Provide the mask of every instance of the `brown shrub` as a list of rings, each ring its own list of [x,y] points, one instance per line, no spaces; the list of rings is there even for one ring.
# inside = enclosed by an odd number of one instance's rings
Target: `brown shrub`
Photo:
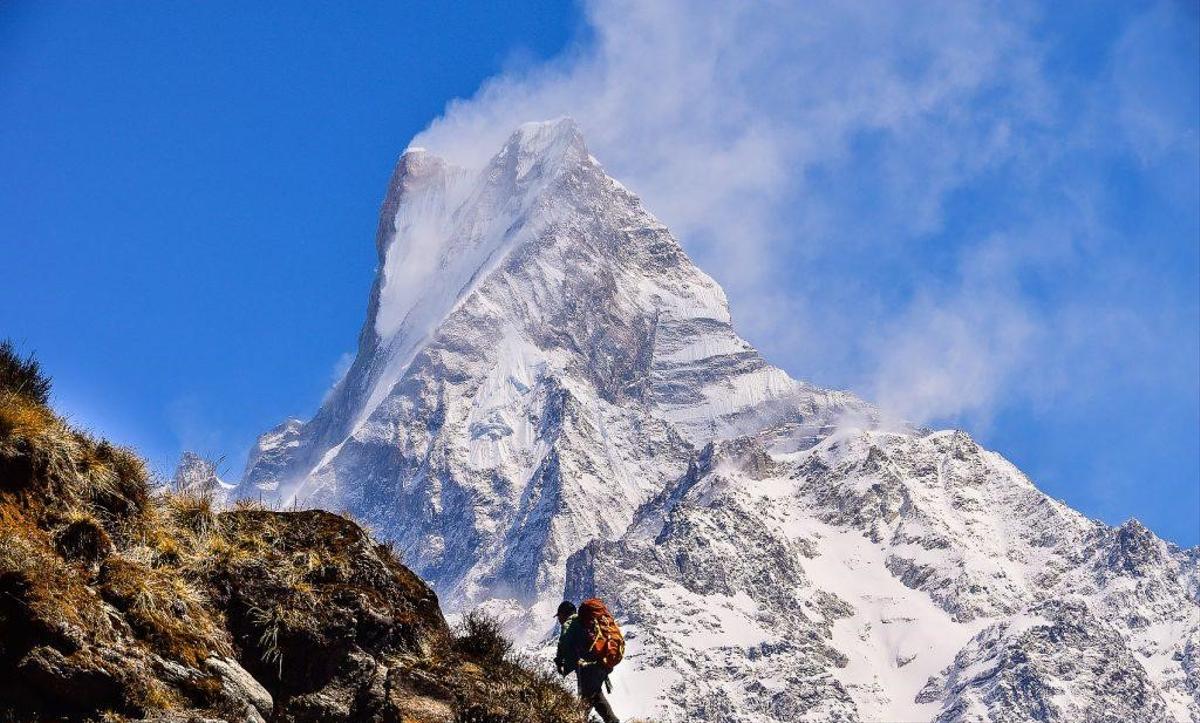
[[[10,340],[0,341],[0,391],[12,392],[22,396],[34,403],[44,406],[48,401],[52,381],[42,372],[39,362],[31,355],[21,358],[16,352]]]
[[[88,567],[96,565],[112,551],[113,544],[108,534],[93,515],[77,512],[69,516],[66,524],[54,533],[54,546],[59,555],[65,558],[72,559]]]
[[[199,491],[180,491],[164,495],[165,506],[172,516],[176,525],[199,538],[206,538],[219,530],[219,522],[211,492]]]
[[[487,665],[497,665],[508,660],[513,650],[513,643],[504,635],[502,627],[496,618],[481,611],[476,610],[469,613],[462,619],[454,641],[454,647],[457,652],[477,662]]]
[[[74,436],[58,418],[46,408],[10,391],[0,391],[0,490],[18,493],[64,493],[64,488],[73,478],[74,460],[79,450]]]

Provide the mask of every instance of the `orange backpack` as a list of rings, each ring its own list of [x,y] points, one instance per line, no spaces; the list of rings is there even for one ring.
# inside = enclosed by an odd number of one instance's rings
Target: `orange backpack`
[[[625,650],[625,641],[615,620],[609,612],[603,601],[598,598],[592,598],[581,602],[578,613],[580,622],[590,643],[588,650],[599,662],[611,670],[622,661]]]

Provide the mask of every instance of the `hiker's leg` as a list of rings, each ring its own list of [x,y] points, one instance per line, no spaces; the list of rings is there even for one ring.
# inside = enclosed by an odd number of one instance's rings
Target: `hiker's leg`
[[[596,688],[587,668],[580,668],[576,670],[577,682],[577,690],[580,701],[580,706],[585,720],[589,720],[589,715],[593,706],[592,701],[594,693],[599,688]]]
[[[594,709],[604,723],[621,723],[613,712],[603,693],[598,693],[592,696],[581,698],[581,707],[585,720],[590,721],[589,715]]]
[[[606,723],[619,723],[619,720],[613,712],[604,692],[601,689],[592,700],[592,705],[601,718]]]
[[[607,676],[607,671],[598,666],[590,666],[580,670],[578,674],[578,685],[580,696],[584,703],[584,710],[585,716],[594,708],[605,723],[620,723],[613,713],[603,692],[604,681]]]

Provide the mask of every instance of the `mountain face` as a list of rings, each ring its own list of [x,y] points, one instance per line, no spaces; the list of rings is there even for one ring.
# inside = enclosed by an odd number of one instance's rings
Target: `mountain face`
[[[876,408],[854,396],[792,380],[734,332],[723,290],[690,261],[670,232],[591,157],[573,121],[522,125],[483,169],[457,169],[421,148],[401,155],[384,201],[377,238],[379,265],[355,362],[310,421],[289,420],[261,437],[235,494],[292,506],[346,509],[392,541],[452,612],[489,609],[534,649],[546,643],[557,602],[599,593],[611,604],[629,637],[629,657],[615,676],[617,710],[667,721],[918,720],[1200,720],[1200,550],[1180,551],[1132,521],[1117,530],[1084,517],[1039,492],[1019,471],[963,434],[884,424]]]

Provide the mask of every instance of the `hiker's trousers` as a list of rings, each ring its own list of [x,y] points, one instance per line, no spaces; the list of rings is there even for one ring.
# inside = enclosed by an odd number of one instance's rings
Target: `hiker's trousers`
[[[604,685],[608,672],[602,665],[594,664],[582,667],[577,670],[577,681],[579,696],[585,705],[584,712],[586,717],[594,709],[600,716],[604,723],[619,723],[619,719],[614,714],[604,693]]]

